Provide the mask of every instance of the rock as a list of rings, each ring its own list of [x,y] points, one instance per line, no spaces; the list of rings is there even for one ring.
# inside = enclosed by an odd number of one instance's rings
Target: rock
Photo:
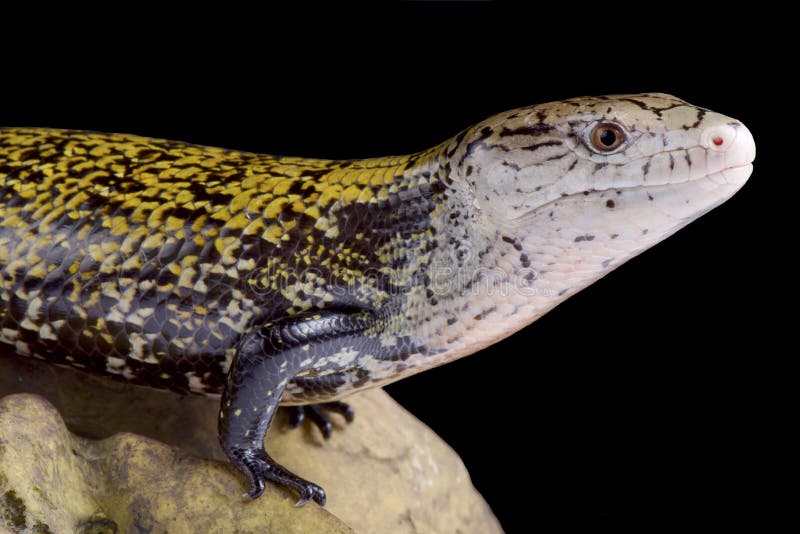
[[[168,532],[227,532],[233,524],[241,532],[353,532],[345,524],[321,508],[312,505],[296,510],[292,496],[276,492],[271,493],[262,501],[249,502],[241,498],[242,482],[223,464],[190,456],[179,449],[134,434],[120,433],[101,441],[83,439],[70,434],[55,408],[40,396],[17,393],[0,400],[0,422],[2,445],[0,451],[0,488],[4,497],[3,514],[7,527],[32,532]]]
[[[193,396],[187,397],[113,381],[27,359],[4,356],[0,358],[0,396],[29,390],[45,397],[57,407],[37,395],[17,394],[0,399],[0,529],[25,532],[282,532],[398,532],[503,532],[488,506],[476,492],[460,459],[442,440],[380,390],[372,390],[347,399],[356,411],[356,421],[348,425],[336,418],[333,438],[325,441],[311,424],[290,432],[282,430],[286,417],[280,413],[266,440],[272,455],[291,469],[325,487],[329,498],[325,510],[312,503],[295,509],[296,495],[272,486],[255,502],[241,497],[247,489],[245,479],[224,458],[216,441],[216,400]]]
[[[242,484],[223,463],[192,457],[180,450],[134,434],[120,433],[101,441],[88,440],[70,434],[55,407],[37,395],[18,394],[5,397],[0,403],[0,427],[2,431],[2,448],[0,452],[0,485],[4,498],[3,515],[9,528],[28,528],[30,532],[198,532],[229,532],[233,524],[242,532],[353,532],[345,524],[321,508],[312,506],[295,509],[292,496],[276,492],[271,493],[262,501],[248,502],[241,498]]]

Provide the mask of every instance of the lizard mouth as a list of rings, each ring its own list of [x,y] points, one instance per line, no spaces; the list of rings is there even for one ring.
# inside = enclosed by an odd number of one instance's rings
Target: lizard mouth
[[[582,191],[563,196],[550,200],[511,219],[515,222],[519,222],[550,208],[557,203],[567,200],[586,199],[588,200],[599,195],[605,195],[611,192],[651,192],[659,190],[678,190],[692,185],[696,186],[700,182],[705,180],[716,186],[730,188],[720,196],[718,201],[712,204],[712,208],[730,197],[746,183],[753,171],[752,161],[745,164],[727,167],[714,172],[701,175],[684,181],[622,186],[593,190],[588,194]]]
[[[713,177],[715,174],[721,176],[729,185],[743,185],[749,178],[753,170],[753,164],[751,162],[746,164],[727,168],[714,174],[708,175],[709,178]]]

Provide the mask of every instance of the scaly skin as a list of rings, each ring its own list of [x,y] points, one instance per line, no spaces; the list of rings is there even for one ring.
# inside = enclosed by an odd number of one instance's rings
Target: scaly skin
[[[305,499],[325,503],[324,491],[276,464],[263,449],[263,437],[277,405],[329,402],[362,388],[377,386],[474,352],[522,328],[577,291],[730,197],[748,178],[755,153],[751,135],[741,123],[662,94],[575,99],[525,108],[494,116],[433,149],[411,156],[352,161],[331,161],[266,156],[125,135],[41,129],[0,129],[0,339],[18,352],[159,388],[221,396],[220,440],[229,457],[251,479],[251,497],[260,494],[267,479],[295,489]],[[598,125],[615,128],[622,143],[616,150],[600,145],[593,133]]]

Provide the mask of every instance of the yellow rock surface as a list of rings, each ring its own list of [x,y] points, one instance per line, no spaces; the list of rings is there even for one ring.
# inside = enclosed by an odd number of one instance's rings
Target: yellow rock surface
[[[267,438],[267,448],[279,462],[326,489],[329,503],[324,510],[313,503],[295,509],[296,495],[270,485],[262,497],[253,501],[241,497],[247,488],[244,477],[225,461],[216,439],[216,400],[199,397],[187,397],[106,380],[32,360],[0,356],[0,396],[7,395],[0,402],[0,531],[19,532],[170,532],[391,533],[434,532],[493,533],[502,531],[488,506],[476,492],[460,459],[442,440],[379,389],[348,398],[356,413],[356,420],[348,426],[334,415],[334,436],[326,441],[311,424],[293,431],[284,431],[285,417],[280,413]],[[10,395],[25,391],[38,393]]]

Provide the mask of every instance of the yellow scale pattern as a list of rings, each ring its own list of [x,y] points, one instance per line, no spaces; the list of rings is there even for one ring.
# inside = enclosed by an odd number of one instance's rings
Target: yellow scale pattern
[[[105,371],[136,379],[130,359],[162,367],[148,372],[166,382],[173,378],[174,364],[161,363],[171,355],[210,353],[225,345],[227,329],[240,334],[255,320],[322,306],[332,299],[324,280],[315,280],[310,266],[338,284],[364,285],[364,270],[377,268],[388,274],[408,243],[426,238],[422,234],[371,242],[370,221],[340,218],[351,207],[384,207],[403,190],[415,190],[428,182],[424,169],[434,166],[437,150],[411,156],[349,161],[338,161],[268,156],[127,135],[44,129],[0,129],[0,326],[0,340],[16,345],[18,352],[46,357],[51,351],[37,348],[70,340],[80,349],[65,356],[70,365],[95,368],[103,351],[115,355],[104,362]],[[216,369],[186,372],[191,390],[206,391]],[[167,330],[149,331],[148,321],[161,305]],[[369,289],[364,297],[377,306],[387,297]],[[226,279],[227,291],[209,288],[210,280]],[[222,368],[226,371],[234,350],[228,346]]]

